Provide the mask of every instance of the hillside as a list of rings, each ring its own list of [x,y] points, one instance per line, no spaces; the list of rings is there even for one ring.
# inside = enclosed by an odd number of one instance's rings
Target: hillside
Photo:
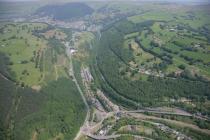
[[[136,108],[140,107],[163,106],[172,106],[181,107],[191,112],[196,112],[197,109],[204,114],[210,114],[208,104],[210,95],[209,76],[209,35],[202,33],[202,28],[205,28],[205,19],[201,19],[199,15],[194,14],[189,15],[199,9],[188,12],[181,11],[172,17],[169,15],[174,13],[162,13],[157,11],[129,17],[114,24],[102,32],[101,39],[97,46],[97,53],[95,65],[93,67],[97,73],[96,78],[99,79],[101,89],[110,97],[124,106]],[[189,16],[194,16],[194,20],[200,19],[202,23],[196,24],[188,19]],[[184,99],[188,100],[194,104],[192,105],[182,101]],[[204,15],[208,12],[203,10],[198,12]],[[174,18],[180,20],[173,21]],[[151,16],[152,15],[157,15],[157,17]],[[189,23],[185,25],[181,23]],[[203,106],[199,106],[201,103]]]
[[[21,1],[16,2],[0,1],[0,20],[10,19],[17,18],[21,18],[26,17],[30,14],[34,13],[36,10],[37,9],[41,6],[37,1],[29,2],[31,1],[25,1],[19,2]]]
[[[2,25],[1,31],[5,33],[0,35],[1,44],[0,51],[0,113],[0,139],[11,139],[20,140],[39,139],[41,140],[58,138],[63,139],[73,139],[83,122],[85,117],[86,111],[85,106],[80,96],[78,96],[79,93],[75,84],[66,71],[67,67],[66,65],[67,59],[65,55],[64,45],[59,42],[64,39],[67,35],[60,30],[41,23],[17,23],[15,24],[8,24]],[[54,36],[54,34],[59,34],[59,36]]]
[[[51,16],[55,19],[60,20],[69,20],[75,18],[83,17],[92,13],[93,11],[94,10],[85,4],[83,3],[68,3],[64,5],[47,5],[38,9],[36,13],[36,14],[44,16]]]

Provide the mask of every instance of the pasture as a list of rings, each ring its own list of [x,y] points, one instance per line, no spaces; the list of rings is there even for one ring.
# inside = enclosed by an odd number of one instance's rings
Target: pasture
[[[18,84],[19,83],[23,85],[32,87],[41,86],[47,82],[54,80],[58,78],[57,74],[61,74],[61,78],[64,74],[64,63],[59,64],[62,56],[62,61],[66,61],[66,57],[62,54],[58,54],[64,51],[59,41],[54,41],[54,43],[50,43],[53,37],[56,40],[65,40],[66,36],[67,35],[58,29],[50,29],[47,24],[39,23],[14,23],[12,24],[6,24],[0,28],[2,33],[4,33],[0,35],[0,51],[8,56],[10,60],[9,67],[15,76],[14,78]],[[56,65],[60,66],[58,69],[54,66]]]

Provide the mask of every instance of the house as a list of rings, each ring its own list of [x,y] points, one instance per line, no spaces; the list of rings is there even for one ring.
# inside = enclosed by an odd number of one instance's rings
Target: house
[[[99,133],[99,135],[104,135],[105,133],[105,131],[104,130],[100,130]]]
[[[76,52],[77,52],[77,50],[73,48],[70,48],[70,53],[73,54]]]
[[[174,32],[176,30],[172,28],[168,30],[171,32]]]

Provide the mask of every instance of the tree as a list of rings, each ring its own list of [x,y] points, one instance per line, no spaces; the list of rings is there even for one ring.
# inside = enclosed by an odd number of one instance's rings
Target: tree
[[[180,69],[185,70],[186,66],[185,68],[185,65],[182,64],[178,66]]]

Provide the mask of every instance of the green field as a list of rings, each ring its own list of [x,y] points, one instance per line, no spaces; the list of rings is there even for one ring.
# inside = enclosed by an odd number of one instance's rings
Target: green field
[[[39,59],[37,63],[41,63],[42,59],[38,58],[35,58],[39,56],[37,55],[41,55],[40,57],[44,57],[42,55],[44,55],[44,51],[47,47],[47,41],[41,38],[32,35],[32,32],[37,29],[40,30],[47,27],[47,25],[43,24],[19,24],[17,25],[13,24],[4,25],[6,26],[2,28],[4,34],[1,34],[1,44],[0,51],[10,56],[11,65],[10,66],[11,70],[15,72],[16,77],[15,79],[19,82],[23,82],[27,85],[36,85],[40,84],[41,75],[42,73],[39,68],[36,68],[35,59]]]
[[[63,32],[59,29],[55,29],[46,24],[40,23],[5,23],[1,27],[0,44],[1,44],[0,49],[0,95],[0,137],[4,139],[28,140],[29,139],[38,140],[55,139],[73,139],[78,131],[84,120],[86,110],[82,100],[78,93],[76,86],[66,71],[69,66],[69,61],[66,55],[64,46],[60,41],[66,39],[61,37],[65,33],[58,33],[62,35],[53,39],[54,33],[54,29],[57,32]]]
[[[51,81],[56,79],[55,65],[59,65],[60,71],[64,71],[63,63],[62,65],[56,63],[61,63],[56,59],[61,59],[61,61],[65,61],[66,58],[60,54],[60,51],[63,51],[62,45],[55,41],[51,44],[52,40],[49,38],[44,37],[46,36],[41,36],[43,32],[49,28],[47,24],[37,23],[23,23],[19,24],[7,24],[2,27],[2,32],[5,34],[1,34],[0,39],[1,37],[1,44],[0,51],[6,54],[10,59],[9,68],[13,71],[15,75],[14,79],[19,83],[28,86],[32,87],[41,86],[45,83],[51,80]],[[38,31],[40,34],[36,35]]]

